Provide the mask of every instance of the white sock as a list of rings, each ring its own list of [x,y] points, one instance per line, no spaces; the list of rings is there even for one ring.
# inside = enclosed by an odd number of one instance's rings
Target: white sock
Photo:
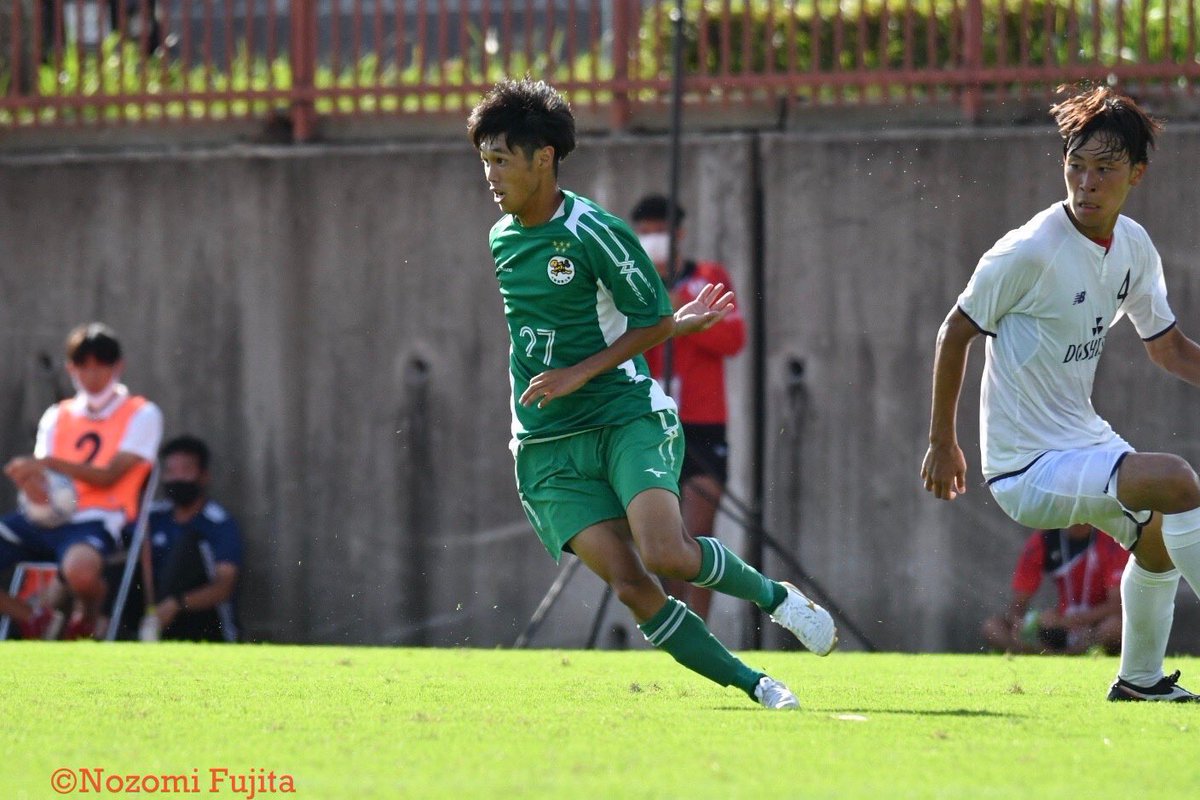
[[[1162,531],[1164,544],[1176,567],[1198,595],[1200,595],[1200,508],[1177,514],[1163,515]]]
[[[1161,573],[1151,573],[1138,565],[1135,558],[1130,557],[1122,577],[1121,588],[1123,625],[1119,677],[1138,686],[1151,686],[1163,678],[1163,662],[1173,620],[1175,600],[1180,574],[1178,570]]]

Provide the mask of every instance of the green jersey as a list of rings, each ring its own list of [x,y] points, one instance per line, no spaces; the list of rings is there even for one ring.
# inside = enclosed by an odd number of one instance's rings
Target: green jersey
[[[675,410],[675,404],[651,377],[645,360],[641,354],[596,377],[572,394],[552,400],[545,408],[523,407],[517,402],[533,377],[547,370],[572,366],[605,349],[630,328],[650,327],[672,312],[669,295],[654,266],[628,225],[584,197],[564,191],[564,200],[552,218],[542,225],[526,229],[511,215],[504,216],[491,229],[489,238],[510,336],[510,364],[513,443],[551,439],[610,425],[619,425],[653,411]]]

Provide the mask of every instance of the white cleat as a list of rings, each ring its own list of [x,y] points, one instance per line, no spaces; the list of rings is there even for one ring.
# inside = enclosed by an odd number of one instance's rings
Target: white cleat
[[[809,650],[819,656],[826,656],[835,649],[838,641],[836,626],[830,614],[822,607],[813,602],[791,583],[782,582],[788,593],[786,598],[770,615],[771,619],[792,633]]]
[[[754,689],[755,696],[762,705],[769,709],[799,709],[798,699],[783,683],[765,675],[759,680]]]

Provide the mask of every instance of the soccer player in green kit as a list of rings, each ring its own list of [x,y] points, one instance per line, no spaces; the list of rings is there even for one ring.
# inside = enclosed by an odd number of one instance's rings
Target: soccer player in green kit
[[[756,603],[818,656],[830,653],[838,641],[832,617],[793,586],[766,578],[714,539],[685,537],[678,498],[683,440],[674,402],[650,376],[642,352],[667,338],[696,332],[714,324],[732,309],[733,296],[710,284],[697,299],[672,314],[669,296],[653,264],[626,223],[586,198],[558,188],[558,163],[575,148],[575,122],[567,101],[546,83],[527,79],[498,83],[469,114],[468,132],[483,161],[485,178],[504,216],[492,227],[489,238],[511,341],[512,428],[518,492],[529,521],[555,560],[568,550],[608,584],[634,615],[646,639],[686,667],[723,686],[733,685],[767,708],[797,708],[798,700],[784,684],[746,665],[727,650],[683,603],[666,595],[652,574],[686,581]]]

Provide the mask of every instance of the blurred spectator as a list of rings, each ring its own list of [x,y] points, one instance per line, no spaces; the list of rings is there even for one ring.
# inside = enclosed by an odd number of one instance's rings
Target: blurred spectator
[[[745,341],[745,323],[737,309],[706,331],[673,339],[646,352],[645,356],[655,379],[663,378],[665,346],[672,347],[670,385],[665,387],[678,404],[685,440],[685,457],[680,478],[681,504],[685,530],[692,536],[713,536],[716,512],[727,480],[728,453],[725,360],[741,351]],[[682,259],[684,209],[676,207],[676,265],[669,267],[670,230],[667,198],[653,193],[640,199],[630,214],[633,228],[670,291],[674,309],[696,298],[706,284],[724,284],[726,290],[733,291],[731,277],[719,262]],[[665,581],[666,592],[687,603],[698,616],[707,620],[712,591],[680,581]]]
[[[127,40],[136,44],[143,56],[149,56],[157,52],[163,43],[158,0],[108,0],[110,30],[121,32]]]
[[[52,405],[40,419],[33,455],[10,459],[4,471],[22,493],[22,509],[0,519],[0,571],[20,561],[56,561],[73,604],[63,637],[70,639],[95,636],[97,619],[108,590],[103,574],[105,558],[120,547],[122,530],[136,518],[145,481],[151,470],[162,435],[162,415],[156,404],[133,394],[119,381],[125,364],[115,332],[100,322],[74,328],[66,342],[67,371],[76,389],[75,396]],[[57,606],[68,599],[60,588],[30,605],[0,593],[0,612],[13,617],[25,638],[58,638],[65,617]],[[76,496],[72,504],[59,504],[63,488]],[[47,490],[56,481],[61,483],[52,498]]]
[[[1098,645],[1110,653],[1119,652],[1121,637],[1120,582],[1129,554],[1114,540],[1090,525],[1078,524],[1065,529],[1037,530],[1028,538],[1012,579],[1013,598],[1004,614],[987,619],[982,626],[983,637],[992,648],[1008,652],[1025,653],[1078,654]],[[1031,609],[1031,602],[1045,575],[1053,576],[1059,598],[1055,609]]]
[[[149,531],[155,592],[155,618],[143,624],[141,637],[200,641],[233,642],[239,638],[236,609],[236,591],[243,560],[242,540],[238,524],[224,507],[208,497],[210,452],[205,442],[193,436],[185,435],[170,439],[161,452],[164,500],[155,504],[150,517]]]

